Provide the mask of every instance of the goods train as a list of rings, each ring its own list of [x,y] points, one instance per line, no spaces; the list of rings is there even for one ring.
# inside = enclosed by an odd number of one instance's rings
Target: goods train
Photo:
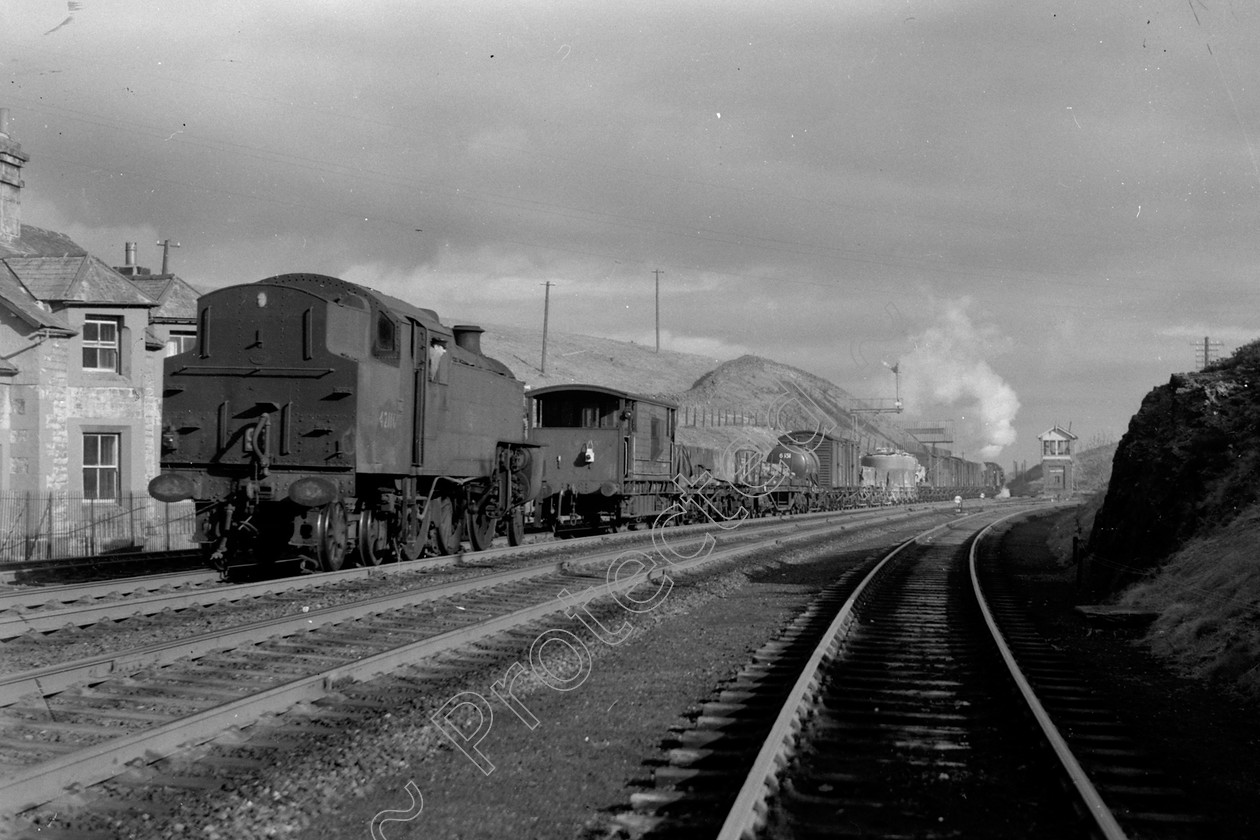
[[[818,431],[784,433],[767,455],[754,448],[733,448],[730,454],[676,443],[676,404],[596,385],[559,385],[531,390],[530,442],[541,445],[542,486],[533,507],[535,526],[559,532],[652,524],[664,515],[666,521],[733,518],[904,503],[916,500],[939,500],[998,492],[1005,480],[997,464],[975,464],[953,456],[937,455],[932,462],[936,483],[929,483],[929,471],[910,453],[885,450],[859,457],[856,444]]]
[[[160,474],[150,482],[150,494],[163,501],[195,500],[198,540],[211,564],[222,568],[247,553],[258,559],[298,555],[310,569],[338,570],[349,558],[369,566],[390,559],[456,551],[465,532],[475,548],[488,546],[499,529],[515,544],[522,539],[525,507],[539,489],[541,462],[525,436],[522,385],[507,367],[481,353],[479,326],[443,326],[436,313],[335,278],[310,274],[288,274],[213,291],[199,299],[197,346],[165,360]]]
[[[213,291],[199,299],[197,346],[165,360],[160,474],[150,482],[150,494],[162,501],[194,500],[198,540],[210,564],[222,569],[243,562],[297,557],[308,570],[337,570],[348,561],[364,564],[457,551],[465,537],[477,550],[488,546],[498,532],[519,545],[528,519],[534,527],[563,533],[705,518],[733,518],[971,496],[1002,487],[1001,467],[933,454],[924,465],[909,453],[886,451],[860,456],[855,443],[812,430],[783,434],[767,455],[752,446],[722,452],[677,444],[675,403],[596,385],[558,385],[528,391],[506,366],[482,353],[479,326],[444,326],[435,312],[326,275],[288,274]]]

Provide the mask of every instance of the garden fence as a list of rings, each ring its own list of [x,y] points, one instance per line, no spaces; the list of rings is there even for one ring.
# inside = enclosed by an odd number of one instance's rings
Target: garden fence
[[[160,551],[192,548],[195,519],[193,502],[163,503],[144,494],[126,493],[116,500],[86,500],[81,494],[61,493],[0,492],[0,564],[145,550]]]

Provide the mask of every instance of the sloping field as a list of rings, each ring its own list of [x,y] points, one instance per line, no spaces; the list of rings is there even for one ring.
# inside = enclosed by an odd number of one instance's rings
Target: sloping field
[[[482,346],[486,354],[504,363],[531,388],[567,383],[600,384],[632,392],[675,399],[690,388],[697,379],[720,364],[719,359],[664,350],[658,354],[650,347],[598,337],[554,332],[549,332],[545,375],[541,370],[542,335],[539,329],[484,324],[486,331],[482,338]]]

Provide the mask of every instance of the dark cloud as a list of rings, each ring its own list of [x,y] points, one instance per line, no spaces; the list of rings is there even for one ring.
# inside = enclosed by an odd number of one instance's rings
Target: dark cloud
[[[1260,87],[1253,55],[1260,18],[1249,9],[1184,9],[1154,1],[1105,6],[1043,2],[918,4],[800,2],[763,7],[730,3],[630,4],[469,3],[446,7],[385,3],[210,3],[158,13],[143,3],[84,4],[71,26],[44,37],[67,12],[60,4],[21,0],[0,29],[15,136],[33,157],[25,172],[29,207],[103,255],[121,254],[124,239],[179,238],[178,270],[207,287],[297,269],[343,274],[445,310],[503,323],[541,306],[541,281],[554,280],[555,328],[640,339],[652,330],[651,270],[663,269],[668,335],[681,346],[745,348],[815,371],[870,397],[887,388],[886,364],[913,352],[913,341],[961,310],[977,328],[1013,339],[1003,352],[975,360],[1019,395],[1013,456],[1035,457],[1035,434],[1073,414],[1120,432],[1145,388],[1194,360],[1172,331],[1191,324],[1242,334],[1259,327],[1252,313],[1260,173],[1255,152]]]

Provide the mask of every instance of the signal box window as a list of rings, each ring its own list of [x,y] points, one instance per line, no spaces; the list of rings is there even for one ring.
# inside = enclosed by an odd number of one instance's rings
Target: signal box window
[[[119,453],[120,449],[120,435],[115,433],[84,433],[83,438],[83,480],[84,496],[85,500],[104,501],[113,501],[117,499],[120,483]]]
[[[120,358],[120,321],[116,318],[89,315],[85,318],[82,335],[82,368],[87,371],[110,372],[120,372],[119,362]]]

